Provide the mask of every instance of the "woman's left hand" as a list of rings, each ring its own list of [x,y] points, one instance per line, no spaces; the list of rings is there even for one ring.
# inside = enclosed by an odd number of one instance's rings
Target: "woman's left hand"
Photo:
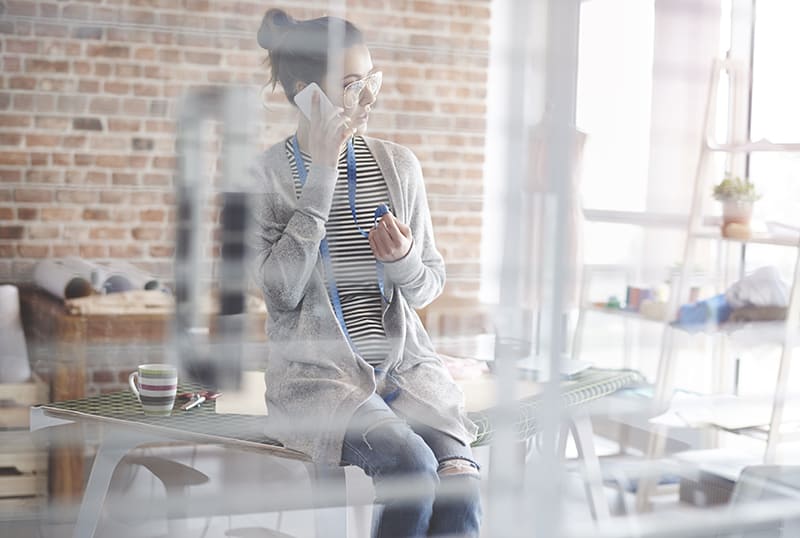
[[[411,230],[407,225],[399,221],[390,213],[386,213],[381,217],[376,226],[369,232],[369,242],[373,253],[377,260],[385,262],[390,262],[398,260],[406,256],[411,248],[413,241]]]

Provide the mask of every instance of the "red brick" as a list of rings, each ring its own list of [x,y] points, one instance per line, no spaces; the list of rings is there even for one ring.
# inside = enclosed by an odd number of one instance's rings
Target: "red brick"
[[[72,33],[72,37],[78,39],[102,39],[103,35],[103,29],[99,27],[87,26],[82,27],[78,27],[73,29]],[[85,7],[83,6],[72,5],[63,7],[65,11],[69,8],[74,8]]]
[[[136,137],[131,140],[132,149],[135,151],[149,151],[153,150],[154,146],[154,140],[151,138],[140,138]]]
[[[149,159],[146,155],[133,154],[129,156],[129,167],[137,169],[143,169],[148,165]]]
[[[133,85],[134,95],[141,97],[158,97],[160,92],[159,86],[154,84],[148,84],[138,83]]]
[[[158,132],[165,133],[174,134],[176,130],[176,126],[173,121],[165,120],[147,120],[145,123],[145,130],[149,133]]]
[[[140,258],[143,256],[144,252],[140,245],[132,244],[118,245],[120,244],[113,244],[109,246],[109,256],[113,258]]]
[[[103,127],[100,118],[92,117],[84,117],[80,118],[73,118],[72,123],[73,129],[77,130],[81,130],[102,131]]]
[[[129,161],[127,155],[97,155],[95,159],[95,165],[99,167],[119,168],[123,168],[128,166]]]
[[[22,171],[18,169],[0,169],[0,182],[17,182],[21,181],[22,177]]]
[[[17,253],[19,257],[26,258],[45,258],[49,256],[49,246],[45,245],[41,245],[19,244],[17,247]]]
[[[99,150],[104,151],[124,151],[128,149],[128,140],[119,137],[101,136],[99,137],[91,137],[90,142],[89,149],[93,151]]]
[[[0,127],[28,127],[31,122],[30,116],[12,115],[2,114],[0,117]]]
[[[13,165],[24,166],[29,164],[29,154],[22,152],[0,152],[0,165]]]
[[[19,90],[34,90],[36,87],[36,79],[32,77],[19,76],[17,77],[11,77],[9,80],[9,88]]]
[[[12,108],[16,111],[32,111],[34,108],[34,102],[33,95],[28,93],[18,93],[13,96],[13,101]]]
[[[95,44],[87,45],[86,52],[87,57],[102,57],[120,59],[127,59],[130,55],[130,47],[118,45]]]
[[[155,13],[151,10],[123,10],[120,14],[120,20],[123,22],[144,25],[151,25],[155,23]]]
[[[45,207],[41,209],[41,221],[53,221],[66,222],[74,220],[78,217],[78,208],[53,207]]]
[[[74,164],[77,166],[88,166],[92,165],[94,161],[94,157],[90,154],[84,153],[76,153],[74,156]]]
[[[13,244],[0,244],[0,259],[12,259],[15,255],[15,250]]]
[[[29,154],[31,166],[47,166],[49,163],[48,153],[32,152]]]
[[[64,182],[67,184],[83,184],[84,182],[85,173],[81,170],[72,168],[65,171],[64,178]]]
[[[158,156],[153,159],[153,168],[170,169],[174,169],[176,166],[176,158],[172,156]]]
[[[89,230],[89,226],[79,225],[63,225],[63,234],[62,239],[65,241],[75,242],[76,241],[84,241],[88,239]]]
[[[140,220],[143,222],[164,222],[166,218],[166,212],[161,209],[148,209],[140,211]]]
[[[113,118],[108,118],[108,127],[110,131],[132,132],[136,132],[140,130],[141,126],[141,122],[138,120],[121,119]]]
[[[161,228],[143,227],[137,227],[132,229],[132,234],[133,238],[137,240],[149,241],[162,239],[163,232]]]
[[[158,54],[159,62],[166,63],[171,63],[175,64],[180,62],[181,55],[180,50],[176,49],[161,49]]]
[[[9,38],[5,40],[5,51],[9,53],[35,54],[39,52],[39,41],[26,39],[14,38]]]
[[[53,256],[57,257],[78,256],[80,251],[76,245],[53,245],[52,249],[53,251]]]
[[[25,60],[25,69],[27,73],[41,72],[54,73],[65,73],[69,72],[69,62],[65,60],[59,60],[55,61],[30,58]]]
[[[14,190],[14,200],[17,202],[40,202],[38,203],[51,202],[53,199],[53,192],[49,189],[41,189],[19,188]]]
[[[99,199],[99,194],[97,191],[79,190],[60,190],[56,192],[56,200],[62,202],[80,204],[85,204],[96,203]]]
[[[168,45],[173,43],[173,34],[170,32],[153,32],[153,42],[159,44],[164,45]]]
[[[30,239],[53,239],[58,238],[60,234],[60,230],[58,226],[37,225],[33,224],[28,226],[27,237]]]
[[[55,116],[36,116],[34,120],[36,128],[57,130],[63,133],[63,132],[68,131],[71,124],[71,118]]]
[[[219,65],[222,59],[222,55],[215,52],[195,52],[185,51],[183,55],[184,60],[189,63],[205,65]]]
[[[233,82],[233,77],[231,72],[225,71],[216,70],[214,71],[209,71],[207,75],[209,82],[220,84],[227,84]]]
[[[86,174],[85,180],[87,184],[100,185],[107,185],[109,182],[109,174],[105,172],[95,171],[88,171]]]
[[[127,98],[123,100],[122,107],[124,114],[134,116],[144,116],[148,114],[149,110],[147,100],[138,98]]]
[[[167,186],[171,184],[171,176],[167,174],[151,173],[147,173],[142,176],[141,181],[142,185],[151,186]]]
[[[0,220],[9,221],[14,219],[14,215],[15,213],[13,208],[9,207],[0,207]]]
[[[103,258],[107,257],[108,249],[105,245],[87,244],[81,244],[79,247],[80,256],[86,258],[92,259],[93,258]]]
[[[108,41],[117,41],[125,43],[123,44],[138,43],[148,43],[152,42],[152,33],[149,31],[141,29],[129,28],[112,28],[107,29],[107,37]]]
[[[143,191],[139,192],[135,192],[131,193],[131,205],[158,205],[161,201],[161,197],[160,193],[149,191]]]
[[[22,239],[24,232],[24,227],[19,225],[11,226],[5,225],[7,226],[0,226],[0,239]]]
[[[26,179],[26,183],[61,183],[63,178],[63,171],[59,170],[45,169],[30,169],[25,172]]]
[[[68,27],[63,24],[52,24],[36,23],[34,27],[34,35],[41,37],[58,37],[60,38],[67,37],[68,33]]]
[[[113,68],[112,64],[101,62],[96,62],[94,65],[94,75],[101,77],[108,77],[111,73]]]
[[[118,78],[138,78],[142,76],[142,68],[138,65],[128,65],[122,64],[115,67],[115,73]],[[148,66],[149,68],[153,66]]]
[[[87,139],[87,137],[82,135],[71,135],[62,137],[62,147],[66,149],[77,149],[85,147]]]
[[[129,198],[129,194],[125,192],[117,191],[109,191],[100,191],[100,203],[111,203],[118,204],[127,203]]]
[[[38,219],[38,209],[33,207],[17,207],[17,218],[20,220],[34,220]]]
[[[50,154],[50,164],[53,166],[60,166],[64,167],[66,166],[70,166],[72,162],[72,154],[56,152]]]
[[[118,95],[122,95],[130,93],[131,87],[130,83],[125,83],[113,81],[105,81],[103,85],[103,89],[105,93],[115,94]]]
[[[100,87],[100,81],[83,79],[79,81],[78,90],[81,94],[93,93],[99,93]]]
[[[56,95],[36,95],[34,98],[34,107],[37,112],[54,112],[56,103]]]
[[[107,115],[113,115],[118,113],[120,106],[120,101],[118,98],[108,97],[93,97],[89,103],[89,112],[94,114]]]
[[[92,73],[92,65],[90,62],[82,61],[73,61],[73,74],[78,75],[88,75]]]
[[[157,58],[156,50],[151,47],[141,47],[136,49],[135,50],[133,56],[135,60],[149,61],[153,61]]]
[[[48,147],[52,147],[60,145],[60,137],[56,135],[26,135],[25,140],[26,146],[31,147],[43,146]]]
[[[5,56],[2,60],[3,72],[7,73],[18,72],[22,71],[22,63],[20,58],[15,56]]]
[[[90,208],[84,208],[81,215],[83,220],[100,221],[106,221],[110,219],[110,215],[108,209]]]
[[[174,247],[167,245],[151,245],[149,248],[149,256],[157,258],[171,258],[174,254]]]
[[[7,146],[19,146],[22,139],[22,135],[18,134],[0,133],[0,145]]]
[[[36,9],[37,7],[35,2],[20,0],[8,0],[5,4],[6,15],[18,15],[31,17],[36,16]]]
[[[92,227],[89,232],[89,238],[93,240],[101,239],[104,240],[120,240],[128,238],[128,230],[125,228],[103,227]]]
[[[137,177],[135,173],[126,173],[116,172],[112,174],[112,185],[138,185]]]
[[[127,222],[136,222],[138,214],[134,209],[125,207],[118,207],[113,207],[111,214],[112,221],[120,223]]]

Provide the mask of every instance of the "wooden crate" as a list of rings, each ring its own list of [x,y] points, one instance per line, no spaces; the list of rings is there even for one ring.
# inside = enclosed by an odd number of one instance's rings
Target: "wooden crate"
[[[29,383],[0,384],[0,518],[18,517],[37,512],[42,508],[47,496],[47,480],[48,456],[46,447],[37,446],[29,429],[29,406],[47,402],[48,385],[35,376]]]

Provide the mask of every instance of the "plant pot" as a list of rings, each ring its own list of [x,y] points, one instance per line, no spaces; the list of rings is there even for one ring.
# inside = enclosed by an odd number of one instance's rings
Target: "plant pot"
[[[722,202],[722,223],[721,225],[722,235],[727,237],[729,232],[732,228],[740,230],[744,229],[749,231],[749,227],[752,215],[753,207],[753,202],[748,200],[726,200]],[[730,223],[737,225],[729,229]]]

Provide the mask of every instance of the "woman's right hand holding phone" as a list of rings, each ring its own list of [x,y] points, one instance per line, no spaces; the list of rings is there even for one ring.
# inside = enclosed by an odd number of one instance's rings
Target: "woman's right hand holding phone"
[[[339,156],[342,146],[353,131],[349,124],[349,120],[340,111],[326,118],[322,115],[320,103],[321,96],[319,92],[315,91],[311,99],[311,113],[308,143],[312,162],[323,166],[334,167],[338,165]]]

